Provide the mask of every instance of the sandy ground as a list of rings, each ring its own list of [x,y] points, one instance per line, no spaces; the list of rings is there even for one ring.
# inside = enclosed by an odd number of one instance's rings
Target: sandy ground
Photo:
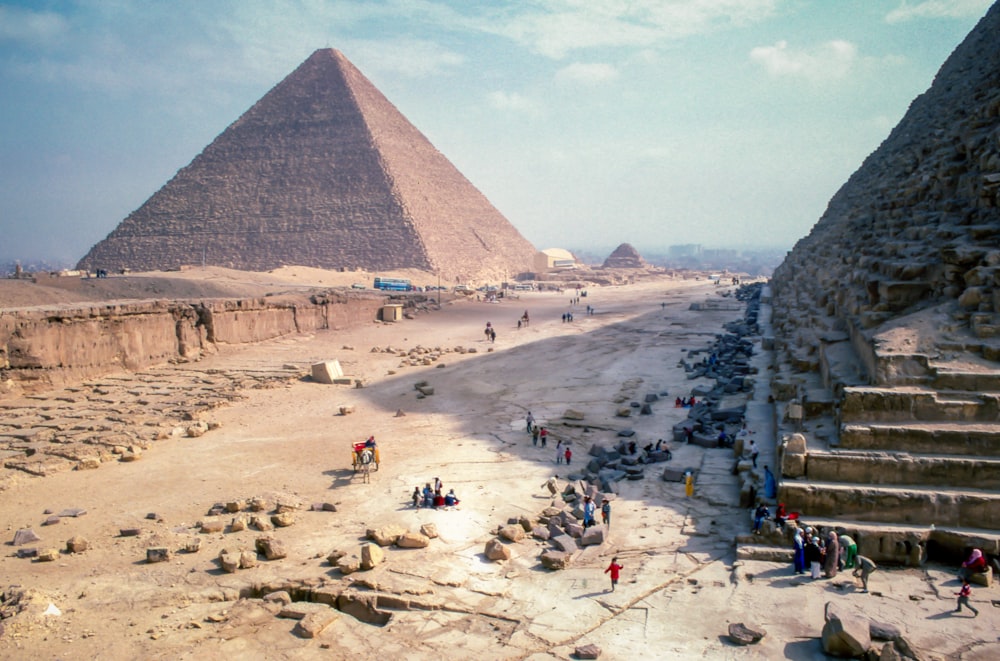
[[[872,579],[872,594],[859,594],[848,575],[811,584],[782,564],[735,561],[734,537],[748,530],[748,512],[738,508],[731,452],[671,444],[674,465],[699,469],[695,498],[685,498],[682,484],[660,481],[660,467],[651,467],[643,481],[622,482],[606,544],[584,550],[568,570],[543,570],[537,557],[546,545],[533,539],[510,545],[513,559],[496,564],[483,557],[484,545],[509,518],[537,514],[553,502],[540,485],[551,476],[566,477],[566,467],[554,463],[555,440],[569,441],[581,464],[593,442],[613,443],[620,429],[633,428],[641,445],[663,437],[686,414],[671,402],[694,386],[677,364],[687,349],[704,348],[737,312],[689,311],[690,302],[718,296],[705,281],[663,281],[624,287],[591,288],[568,325],[559,316],[570,309],[569,294],[533,293],[496,305],[463,300],[404,323],[367,325],[350,331],[292,337],[205,359],[193,367],[204,370],[277,370],[335,358],[367,387],[324,386],[301,378],[279,388],[245,391],[243,400],[205,416],[222,426],[199,438],[160,440],[138,461],[26,480],[1,496],[0,517],[9,541],[17,528],[32,527],[43,539],[39,547],[62,547],[75,534],[90,539],[92,549],[47,563],[15,558],[13,546],[0,558],[0,586],[21,585],[38,591],[37,609],[6,622],[0,641],[1,658],[294,659],[328,658],[485,659],[567,659],[578,644],[594,643],[603,649],[602,659],[819,659],[823,606],[828,600],[899,627],[929,658],[997,659],[995,628],[1000,621],[985,589],[973,596],[981,616],[951,615],[957,585],[946,569],[879,571]],[[387,627],[374,627],[343,615],[313,640],[291,634],[295,621],[273,617],[238,592],[286,581],[323,581],[342,588],[353,582],[436,606],[433,610],[397,610]],[[309,503],[334,503],[337,512],[299,511],[296,525],[271,533],[285,541],[289,556],[231,574],[222,573],[215,560],[221,549],[252,549],[259,531],[200,534],[194,527],[215,503],[283,493]],[[324,559],[331,549],[358,550],[367,529],[395,523],[415,531],[424,523],[435,523],[441,535],[425,549],[387,549],[387,561],[374,570],[343,576]],[[477,353],[446,354],[442,367],[401,367],[395,355],[370,351],[386,347],[476,347]],[[463,499],[459,510],[415,510],[410,505],[411,491],[436,477]],[[367,485],[350,468],[350,443],[374,434],[383,460]],[[774,447],[766,389],[761,386],[747,408],[768,462]],[[654,415],[617,419],[615,398],[667,392],[671,400],[654,404]],[[758,646],[738,649],[724,639],[728,622],[760,625],[769,633]],[[196,535],[203,540],[199,553],[175,553],[168,563],[146,564],[145,548],[162,545],[175,550]],[[553,430],[548,449],[534,448],[523,422],[527,410]],[[42,528],[45,509],[86,508],[86,515]],[[612,593],[604,569],[615,554],[624,566],[622,581]],[[586,413],[585,427],[565,424],[562,415],[569,407]],[[496,344],[486,344],[481,331],[488,320],[498,329]],[[435,394],[419,400],[413,384],[425,379]],[[526,308],[532,325],[518,331],[515,321]],[[143,529],[138,537],[118,536],[128,526]],[[754,362],[767,374],[767,355],[759,353]],[[40,615],[51,602],[61,615]],[[352,415],[337,415],[341,406],[354,406]]]

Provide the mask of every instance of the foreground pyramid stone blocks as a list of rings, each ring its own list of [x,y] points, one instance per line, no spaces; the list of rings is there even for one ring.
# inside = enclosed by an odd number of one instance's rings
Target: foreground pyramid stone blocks
[[[246,270],[268,270],[284,265],[377,270],[411,268],[439,272],[448,282],[488,278],[505,279],[530,270],[534,248],[438,150],[337,50],[320,49],[256,103],[80,261],[79,268],[159,270],[200,263]]]
[[[974,545],[993,555],[1000,553],[1000,299],[1000,7],[995,5],[940,69],[932,87],[913,102],[901,122],[832,199],[825,214],[776,271],[772,282],[776,344],[782,356],[772,387],[775,399],[796,404],[785,409],[798,412],[785,431],[801,431],[807,446],[800,452],[801,441],[789,434],[779,461],[784,473],[778,496],[790,508],[845,528],[858,538],[860,552],[878,560],[918,564],[930,554],[949,561],[960,556],[964,546]]]

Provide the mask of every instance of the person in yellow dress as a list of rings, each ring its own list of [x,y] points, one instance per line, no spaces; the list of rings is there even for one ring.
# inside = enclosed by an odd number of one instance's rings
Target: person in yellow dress
[[[687,497],[692,497],[694,490],[694,483],[693,472],[687,471],[685,478],[685,492]]]

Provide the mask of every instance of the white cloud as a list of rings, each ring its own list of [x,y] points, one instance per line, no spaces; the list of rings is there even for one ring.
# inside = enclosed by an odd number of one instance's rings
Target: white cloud
[[[787,41],[782,40],[771,46],[763,46],[752,49],[750,53],[751,60],[761,64],[771,76],[794,76],[816,81],[844,78],[851,70],[858,58],[857,48],[854,44],[841,40],[830,41],[808,50],[790,48]]]
[[[339,48],[353,61],[363,61],[366,69],[397,73],[413,78],[419,78],[438,74],[462,65],[465,61],[465,57],[458,53],[450,51],[431,41],[411,39],[403,39],[390,42],[374,41],[352,41]]]
[[[617,78],[619,73],[617,69],[612,65],[604,63],[582,63],[578,62],[569,65],[557,71],[556,76],[557,80],[572,82],[578,82],[593,85],[604,83]]]
[[[530,113],[537,113],[539,109],[536,103],[529,98],[516,92],[495,91],[488,94],[488,99],[491,105],[499,109]]]
[[[508,37],[548,57],[560,60],[572,51],[597,47],[651,47],[664,41],[713,31],[727,25],[743,25],[760,21],[773,13],[778,0],[596,0],[544,0],[526,11],[497,12],[479,25],[480,30]]]
[[[6,7],[0,6],[0,41],[10,40],[36,44],[51,42],[66,32],[68,28],[66,20],[60,15],[49,12],[36,12],[16,7]]]
[[[886,22],[893,23],[922,18],[958,18],[979,16],[985,13],[994,0],[923,0],[911,5],[907,0],[902,0],[900,6],[888,13],[885,18]]]

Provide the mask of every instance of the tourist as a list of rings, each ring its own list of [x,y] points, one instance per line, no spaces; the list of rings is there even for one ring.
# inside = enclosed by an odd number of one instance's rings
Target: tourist
[[[689,406],[688,400],[685,396],[684,398],[681,398],[681,406],[686,408],[687,407]]]
[[[689,444],[693,442],[693,429],[690,427],[684,427],[683,430],[685,435],[686,441]]]
[[[419,487],[415,487],[412,495],[413,507],[418,508],[420,507],[420,503],[422,499]]]
[[[618,559],[616,555],[612,559],[610,564],[604,573],[610,573],[611,585],[611,591],[614,591],[619,579],[620,571],[623,567],[622,565],[618,564]]]
[[[676,397],[678,398],[675,398],[675,408],[679,408],[683,406],[682,400],[680,397]]]
[[[558,485],[556,477],[551,477],[544,483],[540,486],[547,488],[551,495],[554,496],[558,493]]]
[[[769,466],[765,465],[764,492],[766,498],[772,499],[776,497],[776,480],[774,475],[770,469]]]
[[[440,490],[435,492],[434,499],[434,507],[436,508],[445,506],[445,499]]]
[[[564,452],[565,462],[567,466],[571,463],[572,453],[572,452],[568,444]]]
[[[868,580],[871,574],[877,569],[877,565],[871,560],[865,556],[859,554],[856,559],[857,560],[857,564],[852,575],[856,577],[860,576],[863,588],[862,592],[868,593]]]
[[[759,453],[759,449],[753,439],[750,439],[749,446],[749,455],[752,461],[753,467],[756,468],[757,466],[757,461]]]
[[[432,508],[434,504],[434,493],[431,488],[430,483],[426,483],[424,488],[422,492],[424,500],[424,508]]]
[[[590,496],[585,496],[583,508],[583,524],[584,528],[588,528],[596,524],[595,516],[596,506]]]
[[[561,440],[558,440],[556,448],[556,465],[561,464],[564,456],[563,451]]]
[[[795,574],[798,575],[805,573],[806,562],[805,561],[805,543],[802,530],[796,529],[794,537],[794,548],[793,565]]]
[[[775,516],[775,521],[776,525],[783,529],[786,521],[788,517],[786,509],[784,503],[778,503]]]
[[[840,553],[839,546],[839,542],[837,534],[834,530],[830,530],[827,538],[826,549],[826,555],[824,561],[824,573],[826,578],[832,578],[836,576],[839,568],[839,557]]]
[[[963,606],[974,612],[974,617],[978,617],[979,611],[970,604],[969,599],[971,595],[971,587],[968,578],[963,578],[963,583],[962,587],[958,593],[955,593],[958,598],[955,612],[961,612]]]
[[[539,428],[537,425],[533,425],[531,429],[532,436],[533,446],[537,446],[539,439]]]
[[[439,492],[443,489],[443,485],[441,481],[438,477],[434,477],[434,484],[433,489],[435,492]]]
[[[545,449],[547,442],[548,432],[546,428],[541,427],[539,432],[540,438],[540,446]]]
[[[977,548],[973,548],[968,559],[962,565],[958,572],[958,577],[961,579],[969,578],[973,574],[986,572],[987,568],[987,562],[981,550]]]
[[[454,493],[454,489],[450,489],[447,495],[445,496],[444,501],[445,506],[450,507],[457,506],[460,502]]]
[[[610,501],[606,498],[604,498],[601,506],[602,520],[604,525],[609,526],[611,518],[611,508]]]
[[[820,574],[822,558],[822,552],[815,537],[807,533],[804,554],[805,560],[810,569],[812,579],[816,579],[820,578]]]
[[[697,404],[696,399],[693,395],[688,401],[688,406],[693,407]]]
[[[854,539],[845,533],[839,536],[839,543],[841,555],[840,562],[840,569],[853,568],[857,554],[857,545]]]
[[[688,498],[692,497],[694,492],[694,479],[692,470],[685,473],[685,493]]]
[[[534,427],[535,419],[531,412],[529,411],[526,416],[526,429],[528,433],[532,433]]]
[[[490,339],[491,343],[495,343],[496,335],[497,335],[495,329],[491,329],[490,334]]]
[[[765,519],[769,518],[770,514],[767,505],[762,501],[760,501],[755,511],[754,515],[753,534],[759,535],[761,530],[762,524]]]

